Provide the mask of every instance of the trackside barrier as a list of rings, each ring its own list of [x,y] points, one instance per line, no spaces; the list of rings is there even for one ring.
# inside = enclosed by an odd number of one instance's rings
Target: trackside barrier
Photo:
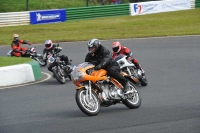
[[[31,82],[38,80],[40,80],[42,77],[40,66],[38,62],[34,60],[31,60],[33,61],[23,64],[15,65],[3,67],[0,67],[0,76],[1,74],[0,81],[0,89],[5,86],[21,84]]]
[[[192,9],[196,8],[195,7],[195,0],[191,0],[190,3]]]
[[[0,13],[0,27],[13,26],[25,25],[29,25],[30,24],[30,20],[29,11],[24,11],[26,12],[14,12],[4,13]]]
[[[89,7],[73,8],[67,8],[66,11],[67,16],[67,20],[84,19],[100,17],[115,16],[125,15],[129,15],[129,4],[120,4],[118,5],[113,5],[97,6]]]
[[[195,3],[195,8],[200,8],[200,0],[196,0]]]
[[[66,20],[67,20],[86,19],[98,17],[118,16],[123,15],[127,15],[131,14],[131,10],[130,12],[131,7],[129,7],[129,4],[117,4],[119,5],[114,5],[96,6],[90,7],[72,8],[67,8],[66,11]],[[0,13],[0,27],[13,26],[25,25],[29,25],[30,23],[30,11],[27,11],[23,12],[16,12],[4,13]],[[200,6],[200,0],[190,0],[191,9],[192,8],[199,8]],[[144,1],[143,3],[145,3]],[[138,4],[137,2],[136,4]]]

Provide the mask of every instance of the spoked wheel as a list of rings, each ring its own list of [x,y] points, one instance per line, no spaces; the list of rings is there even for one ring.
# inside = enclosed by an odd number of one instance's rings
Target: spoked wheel
[[[64,74],[57,68],[58,69],[53,69],[53,73],[55,77],[59,83],[64,84],[66,83],[66,80]]]
[[[139,93],[135,85],[131,82],[129,82],[130,86],[130,90],[131,92],[127,94],[125,94],[126,99],[123,101],[122,101],[124,105],[126,105],[128,108],[133,109],[140,107],[141,103],[141,98]]]
[[[77,91],[75,96],[76,100],[76,102],[81,111],[87,115],[92,116],[94,116],[98,114],[100,109],[100,102],[97,96],[94,92],[91,92],[91,98],[90,96],[86,94],[86,89],[81,89]]]
[[[147,86],[148,82],[148,81],[145,75],[143,76],[139,79],[139,80],[142,86]]]

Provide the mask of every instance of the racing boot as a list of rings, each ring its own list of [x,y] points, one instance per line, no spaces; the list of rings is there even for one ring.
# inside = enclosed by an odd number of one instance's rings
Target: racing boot
[[[145,74],[145,72],[139,64],[138,69],[140,69],[142,73],[142,76],[146,75]]]
[[[70,65],[66,65],[64,69],[67,75],[69,75],[72,71],[72,66]]]
[[[137,69],[141,70],[142,74],[143,77],[145,74],[145,72],[137,61],[137,63],[134,62],[135,65]]]
[[[125,94],[129,93],[130,89],[130,85],[128,81],[125,85],[123,90],[124,94]]]
[[[70,75],[71,75],[72,70],[72,66],[71,65],[67,65],[64,67],[65,77],[66,78]]]

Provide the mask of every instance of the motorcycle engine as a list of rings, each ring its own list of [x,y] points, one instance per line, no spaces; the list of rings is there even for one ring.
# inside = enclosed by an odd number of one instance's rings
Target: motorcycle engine
[[[100,84],[102,90],[103,90],[101,94],[100,93],[101,97],[100,95],[102,101],[117,100],[121,99],[121,98],[123,94],[122,95],[122,91],[123,90],[119,89],[113,85],[109,85],[109,83],[104,83],[106,82]]]

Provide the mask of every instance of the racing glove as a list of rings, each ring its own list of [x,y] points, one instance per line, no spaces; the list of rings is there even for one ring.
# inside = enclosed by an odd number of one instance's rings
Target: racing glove
[[[101,65],[100,64],[96,66],[95,65],[94,70],[100,70],[101,69]]]

